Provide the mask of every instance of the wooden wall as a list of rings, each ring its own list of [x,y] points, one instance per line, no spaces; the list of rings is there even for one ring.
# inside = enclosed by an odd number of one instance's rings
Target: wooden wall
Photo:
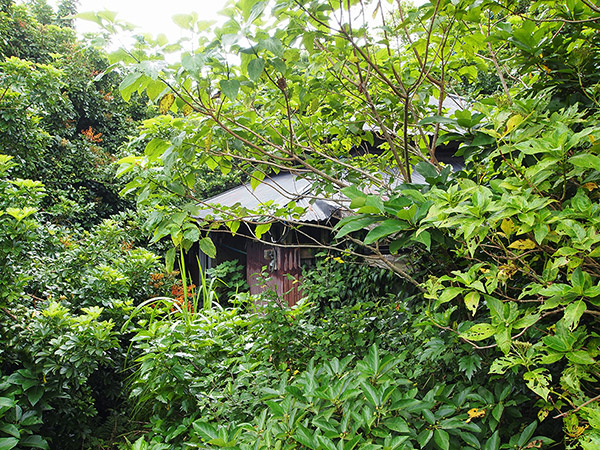
[[[292,247],[279,247],[269,246],[258,242],[248,241],[247,246],[247,257],[246,262],[247,278],[251,294],[257,294],[263,292],[268,289],[271,289],[291,307],[295,305],[300,299],[300,280],[301,276],[300,255],[300,249]],[[267,273],[271,279],[265,282],[259,278],[264,266]],[[273,264],[272,256],[276,257]]]

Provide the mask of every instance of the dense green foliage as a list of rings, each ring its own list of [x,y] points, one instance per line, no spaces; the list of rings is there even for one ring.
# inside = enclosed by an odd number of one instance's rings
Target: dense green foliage
[[[116,73],[96,80],[97,75],[109,66],[108,58],[100,51],[76,39],[73,29],[56,25],[64,14],[56,16],[42,0],[30,6],[12,4],[0,13],[0,93],[0,131],[2,135],[3,153],[14,156],[18,163],[17,173],[22,177],[42,181],[48,191],[43,203],[48,220],[62,224],[89,227],[124,209],[128,205],[118,195],[120,186],[115,183],[113,163],[117,158],[119,146],[134,132],[136,123],[147,116],[146,106],[140,101],[127,104],[116,94],[120,78]],[[62,6],[68,10],[73,2],[63,2]]]
[[[108,64],[106,55],[78,40],[63,18],[73,12],[74,2],[65,0],[56,14],[43,0],[17,5],[10,1],[2,2],[0,12],[0,134],[3,153],[0,157],[0,413],[0,448],[85,448],[117,431],[111,425],[124,414],[119,409],[125,400],[125,364],[128,341],[119,331],[133,305],[153,296],[168,294],[175,275],[165,273],[159,257],[145,248],[147,240],[137,217],[123,210],[128,203],[118,198],[113,165],[120,145],[135,128],[136,121],[146,116],[144,104],[127,104],[110,92],[117,89],[119,76],[114,74],[97,81],[93,80]]]
[[[347,216],[334,227],[338,244],[347,252],[362,253],[388,267],[418,291],[424,309],[419,326],[455,336],[440,343],[449,356],[458,345],[467,353],[461,367],[484,367],[489,384],[500,374],[514,387],[509,401],[526,396],[521,409],[530,420],[548,424],[550,436],[568,447],[596,448],[600,441],[598,373],[600,274],[598,270],[598,182],[600,163],[598,152],[598,33],[600,10],[588,1],[549,2],[436,1],[415,9],[397,2],[391,15],[384,16],[378,5],[358,2],[273,2],[241,1],[228,8],[229,22],[203,35],[205,25],[193,15],[177,18],[179,25],[201,35],[199,49],[182,54],[181,64],[149,67],[146,62],[130,65],[130,73],[120,86],[123,97],[142,89],[171,119],[159,118],[146,124],[149,130],[168,119],[176,132],[150,141],[144,155],[123,158],[120,174],[135,174],[127,189],[138,191],[142,202],[157,204],[174,192],[189,201],[175,221],[163,216],[156,224],[156,236],[171,235],[175,244],[187,247],[196,239],[208,254],[212,250],[205,237],[191,229],[197,204],[193,194],[195,175],[203,166],[227,172],[233,164],[250,173],[253,186],[273,172],[288,170],[315,181],[315,194],[330,198],[340,192],[351,202],[342,204]],[[199,223],[201,228],[227,227],[235,233],[242,219],[255,224],[255,239],[260,240],[273,222],[282,218],[292,225],[299,216],[294,205],[264,205],[254,212],[233,206],[227,216],[218,204],[222,220]],[[408,433],[401,447],[458,448],[481,445],[447,438],[443,432],[433,441]],[[459,143],[458,153],[465,155],[466,169],[454,175],[439,161],[438,144]],[[515,431],[504,427],[485,448],[541,446],[541,441],[514,442]],[[318,413],[288,427],[287,438],[317,421]],[[327,448],[328,441],[295,440],[304,447]],[[436,380],[441,393],[447,380],[457,382],[450,372]],[[415,170],[425,178],[425,185],[410,184]],[[352,436],[341,437],[340,448],[354,445]],[[298,348],[280,339],[281,346],[297,353]],[[378,19],[378,28],[364,18],[370,15]],[[421,349],[435,339],[423,338]],[[495,92],[487,80],[497,80]],[[152,181],[138,174],[153,173]],[[319,299],[318,289],[307,297]],[[359,152],[367,143],[372,150]]]
[[[258,316],[244,304],[234,309],[219,309],[142,322],[134,341],[139,354],[132,396],[138,403],[138,417],[147,419],[152,429],[145,440],[139,439],[133,448],[233,447],[238,448],[337,448],[341,446],[381,445],[385,448],[421,448],[498,448],[503,441],[519,448],[532,442],[541,445],[552,441],[536,434],[536,419],[523,413],[531,408],[531,397],[515,386],[516,376],[487,380],[487,367],[452,333],[440,333],[434,326],[424,326],[427,312],[415,298],[380,299],[374,303],[360,302],[353,307],[330,309],[307,304],[291,310],[271,301]]]
[[[1,251],[2,270],[0,303],[2,338],[0,357],[0,448],[27,447],[48,448],[48,442],[63,442],[60,448],[80,448],[80,442],[89,444],[101,435],[96,430],[113,417],[126,398],[124,391],[126,375],[122,370],[125,365],[128,342],[119,332],[134,304],[152,296],[169,294],[170,283],[174,283],[174,274],[166,274],[156,255],[143,248],[134,245],[136,228],[127,227],[125,220],[107,220],[90,231],[76,231],[41,223],[34,218],[43,188],[40,182],[12,178],[9,173],[13,164],[10,156],[1,155],[0,159]]]
[[[600,262],[600,156],[598,44],[600,9],[590,1],[436,1],[417,8],[398,2],[387,12],[376,2],[242,0],[228,6],[226,24],[213,29],[193,14],[174,17],[179,25],[198,36],[194,51],[182,51],[181,63],[169,64],[157,56],[178,46],[161,39],[140,39],[131,54],[121,50],[110,56],[77,40],[71,28],[76,2],[64,0],[56,12],[42,0],[19,4],[0,0],[0,133],[0,241],[0,449],[31,448],[401,450],[444,450],[561,448],[594,450],[600,446],[599,370]],[[183,254],[195,241],[209,255],[216,250],[206,232],[218,228],[235,233],[245,219],[259,242],[277,219],[300,227],[298,206],[265,204],[255,211],[219,207],[222,220],[196,222],[200,201],[246,178],[254,187],[268,175],[288,170],[314,182],[316,196],[339,200],[342,212],[330,230],[332,242],[303,275],[303,300],[294,308],[283,307],[272,291],[251,297],[235,262],[216,267],[195,287],[184,269]],[[441,160],[441,144],[453,144],[464,157],[465,169],[453,173]],[[114,161],[137,123],[148,115],[120,161],[119,184],[113,181]],[[116,190],[137,194],[138,212],[127,211]],[[119,27],[113,14],[85,14],[112,31]]]

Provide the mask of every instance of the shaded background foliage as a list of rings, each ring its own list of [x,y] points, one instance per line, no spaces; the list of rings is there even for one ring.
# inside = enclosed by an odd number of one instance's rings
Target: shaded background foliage
[[[0,123],[4,147],[11,157],[0,156],[0,327],[0,448],[249,448],[497,450],[501,448],[598,448],[600,423],[598,401],[598,188],[600,176],[597,117],[597,8],[587,2],[437,2],[419,9],[404,6],[375,34],[346,22],[342,2],[237,2],[228,11],[230,19],[172,67],[155,59],[168,43],[142,41],[134,51],[141,60],[147,50],[152,65],[126,57],[132,72],[106,72],[108,56],[76,40],[65,16],[76,2],[63,1],[57,14],[41,0],[20,5],[3,0],[0,25],[1,72]],[[270,292],[257,299],[245,293],[235,266],[216,267],[213,273],[233,283],[225,287],[214,278],[192,287],[184,273],[166,272],[160,259],[171,242],[184,247],[203,236],[192,216],[200,199],[245,179],[259,180],[276,170],[311,170],[323,196],[341,190],[350,201],[345,216],[333,231],[341,249],[305,272],[305,299],[296,309],[283,308]],[[436,161],[435,144],[460,139],[467,167],[453,176]],[[138,121],[156,115],[144,124],[121,161],[122,185],[112,185],[112,162]],[[395,185],[380,174],[392,167],[408,175],[414,169],[425,177],[427,185]],[[380,256],[383,248],[398,256],[388,271],[369,266],[349,254]],[[448,117],[438,100],[455,91],[469,98],[464,107]],[[121,188],[138,194],[139,213],[132,213],[114,194]],[[193,15],[176,18],[184,28],[197,31],[204,26]],[[381,131],[374,156],[355,151],[364,141],[375,145],[374,129]],[[424,133],[409,141],[399,122]],[[273,5],[273,23],[265,25],[261,15]],[[240,66],[228,63],[227,54],[239,54]],[[141,221],[156,237],[148,244]]]
[[[43,205],[56,223],[75,220],[74,225],[88,227],[133,205],[117,196],[121,186],[115,182],[113,164],[118,154],[118,149],[135,131],[137,122],[148,117],[148,111],[142,99],[126,104],[119,95],[115,95],[121,77],[115,73],[96,79],[109,65],[106,55],[101,51],[77,39],[74,32],[62,18],[73,11],[77,2],[62,2],[57,13],[41,0],[29,6],[8,3],[2,12],[2,27],[0,31],[0,54],[5,60],[0,81],[3,94],[0,106],[0,125],[4,138],[4,153],[15,156],[19,163],[18,176],[44,181],[48,193]]]

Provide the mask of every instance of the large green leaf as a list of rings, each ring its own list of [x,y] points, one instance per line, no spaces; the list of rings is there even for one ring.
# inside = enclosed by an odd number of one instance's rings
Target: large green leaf
[[[49,448],[48,443],[41,436],[37,435],[33,435],[22,438],[19,444],[22,446],[32,448],[36,448],[48,450]]]
[[[119,86],[119,90],[123,98],[127,101],[129,101],[131,94],[137,90],[142,83],[143,73],[139,72],[131,72],[123,79]]]
[[[364,204],[358,209],[357,213],[378,214],[384,214],[384,205],[382,200],[380,196],[374,195],[368,195],[365,200]]]
[[[249,11],[244,11],[244,14],[247,18],[247,22],[250,23],[254,22],[254,21],[262,15],[264,10],[267,5],[267,1],[260,1],[254,4],[253,4]]]
[[[401,417],[392,417],[385,420],[384,423],[385,426],[394,431],[401,433],[409,433],[410,429],[405,419]]]
[[[534,433],[537,427],[537,421],[536,423],[535,421],[530,424],[524,429],[519,437],[518,441],[518,445],[523,448],[528,444]]]
[[[35,406],[44,394],[45,390],[43,386],[35,386],[25,392],[32,406]]]
[[[419,233],[412,237],[413,242],[414,241],[422,244],[428,249],[426,250],[430,250],[431,244],[431,235],[429,231],[420,231]]]
[[[566,353],[566,358],[571,362],[576,364],[587,365],[592,365],[596,363],[593,357],[588,352],[583,350],[578,351]]]
[[[216,256],[216,248],[213,242],[210,238],[206,237],[203,237],[199,242],[199,246],[201,251],[211,258],[215,258]]]
[[[423,119],[419,122],[420,125],[443,124],[456,126],[457,124],[457,120],[441,116],[434,115]]]
[[[18,428],[15,424],[7,423],[2,423],[0,426],[0,430],[4,433],[14,437],[18,439],[22,436],[21,435]]]
[[[10,437],[8,438],[0,438],[0,450],[10,450],[17,446],[19,442],[18,438]]]
[[[425,429],[421,431],[417,437],[417,441],[421,447],[422,448],[424,448],[431,439],[433,435],[433,430],[429,429]]]
[[[177,14],[172,17],[172,21],[178,26],[183,29],[190,30],[194,30],[194,25],[198,18],[197,13],[192,13],[190,14]]]
[[[593,169],[600,172],[600,158],[599,156],[587,153],[579,154],[572,156],[569,160],[570,163],[578,167],[581,167],[587,169]]]
[[[272,224],[270,222],[257,225],[255,229],[255,235],[257,239],[261,239],[264,233],[265,233],[270,230]]]
[[[565,326],[571,330],[574,330],[578,326],[580,319],[586,310],[587,308],[585,301],[580,300],[570,304],[565,308],[564,315],[563,319],[565,323]]]
[[[335,237],[337,239],[345,236],[350,233],[363,229],[370,225],[374,224],[380,220],[380,218],[368,215],[361,215],[357,216],[352,216],[345,218],[339,222],[336,228],[340,228],[339,229]]]
[[[264,179],[266,175],[264,171],[260,170],[255,170],[250,177],[250,183],[252,190],[254,190],[261,184]]]
[[[313,450],[317,450],[319,447],[319,443],[318,436],[302,425],[298,425],[296,433],[291,436],[295,440],[299,443]]]
[[[216,428],[213,425],[206,422],[196,421],[192,424],[195,431],[206,440],[216,439],[218,436]]]
[[[284,48],[280,40],[274,37],[270,37],[259,42],[259,46],[264,49],[270,52],[279,57],[283,57]]]
[[[397,232],[408,229],[412,226],[404,221],[393,219],[388,219],[383,222],[379,225],[371,230],[369,232],[365,238],[364,243],[368,245],[372,243]]]
[[[444,430],[440,429],[436,429],[434,432],[434,441],[440,449],[444,450],[448,450],[450,445],[449,434]]]
[[[483,447],[483,450],[499,450],[501,442],[499,435],[499,431],[497,429],[492,435],[485,443]]]
[[[231,80],[220,80],[220,86],[222,91],[224,95],[232,101],[236,99],[239,92],[240,86],[240,81],[233,79]]]
[[[263,71],[265,66],[265,62],[262,58],[258,58],[250,61],[247,68],[249,78],[253,81],[257,81],[260,77]]]

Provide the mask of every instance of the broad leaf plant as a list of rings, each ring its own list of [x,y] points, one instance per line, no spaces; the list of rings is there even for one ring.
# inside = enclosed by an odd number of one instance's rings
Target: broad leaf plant
[[[213,205],[216,220],[195,221],[195,213],[206,206],[196,194],[198,177],[206,168],[224,173],[239,171],[255,186],[277,173],[290,172],[315,182],[314,196],[339,200],[343,218],[333,230],[337,246],[351,245],[354,252],[374,256],[421,292],[422,301],[429,305],[429,325],[453,333],[488,361],[491,379],[508,372],[520,374],[523,385],[538,397],[539,420],[560,421],[567,445],[593,449],[600,447],[599,366],[600,265],[599,228],[600,131],[598,127],[600,7],[588,0],[546,1],[437,0],[416,7],[400,2],[242,0],[228,5],[225,23],[215,28],[194,14],[177,16],[175,21],[191,35],[191,41],[173,44],[159,37],[139,39],[136,49],[114,53],[115,68],[122,62],[129,70],[119,89],[126,100],[135,92],[145,93],[162,115],[145,122],[131,148],[142,145],[145,152],[121,159],[120,175],[130,180],[124,191],[137,193],[139,202],[155,209],[149,220],[157,239],[170,235],[175,245],[188,249],[195,240],[209,256],[215,251],[206,232],[221,227],[244,234],[241,219],[256,226],[245,232],[260,241],[274,220],[282,218],[297,226],[301,211],[294,205],[267,205],[256,211]],[[467,167],[456,173],[438,160],[436,148],[454,142]],[[409,263],[425,255],[439,255],[439,263],[411,270]],[[177,48],[181,52],[180,62],[168,63],[161,55]],[[440,448],[448,448],[448,435],[441,431],[434,437]],[[315,449],[319,443],[308,435],[298,442]],[[412,183],[415,169],[427,180],[425,186]],[[525,441],[516,448],[533,448]]]

